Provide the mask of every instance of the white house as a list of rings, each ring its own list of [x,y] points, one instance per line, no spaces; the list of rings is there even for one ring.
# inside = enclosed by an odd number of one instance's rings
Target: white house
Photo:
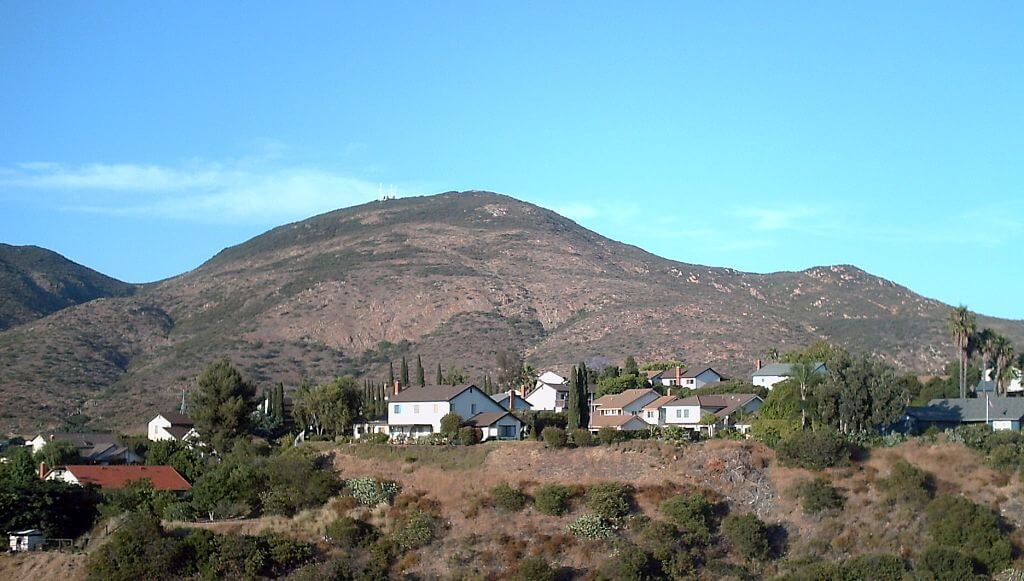
[[[757,368],[752,376],[752,382],[755,386],[762,387],[770,390],[776,384],[786,380],[791,376],[794,364],[788,363],[775,363],[763,366],[757,361]],[[828,371],[824,362],[816,362],[812,364],[814,372],[820,374],[824,374]]]
[[[33,455],[43,449],[49,442],[62,441],[70,442],[75,448],[83,463],[108,464],[136,463],[141,462],[142,458],[122,445],[117,435],[92,433],[64,433],[56,432],[45,435],[39,434],[24,444],[30,447]]]
[[[439,432],[441,428],[441,419],[450,412],[456,413],[468,422],[481,413],[508,412],[505,408],[473,384],[465,384],[457,386],[431,386],[407,388],[391,395],[388,401],[388,431],[392,438],[398,436],[418,438]]]
[[[665,371],[655,372],[648,372],[648,378],[653,384],[668,387],[684,387],[690,389],[698,389],[709,383],[722,381],[725,377],[709,367],[697,367],[684,370],[680,366]]]
[[[618,394],[608,395],[603,396],[594,402],[594,410],[590,417],[607,416],[636,416],[640,415],[645,406],[659,398],[660,394],[653,389],[642,388],[640,389],[628,389]]]
[[[763,400],[755,394],[727,394],[723,395],[706,395],[677,398],[662,405],[665,426],[674,425],[697,431],[706,431],[710,437],[717,428],[733,427],[745,432],[749,425],[740,419],[759,410],[763,404]],[[713,423],[703,424],[701,419],[707,416],[714,416]]]
[[[640,416],[647,424],[658,426],[666,425],[666,410],[664,406],[678,399],[676,396],[666,395],[658,398],[645,405],[642,409]]]
[[[43,531],[36,529],[25,529],[27,530],[14,531],[9,533],[9,543],[10,551],[15,552],[22,552],[38,550],[42,549],[44,545],[44,536]]]
[[[159,414],[149,421],[147,435],[148,439],[152,441],[174,440],[179,441],[193,441],[198,440],[198,434],[194,428],[194,424],[191,419],[184,415],[176,412],[167,412]]]
[[[526,395],[525,400],[531,405],[533,410],[563,412],[567,409],[570,384],[566,379],[555,373],[549,371],[541,375],[537,380],[533,389]],[[593,410],[596,386],[590,385],[588,389],[588,403]]]

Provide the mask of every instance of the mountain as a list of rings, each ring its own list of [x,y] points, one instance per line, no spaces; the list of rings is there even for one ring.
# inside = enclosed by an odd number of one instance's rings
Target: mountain
[[[226,355],[263,387],[280,381],[291,388],[304,378],[318,382],[342,373],[364,373],[375,380],[385,377],[387,362],[422,354],[429,377],[438,363],[465,369],[473,381],[495,371],[496,353],[508,349],[523,351],[534,366],[562,368],[589,357],[681,358],[693,364],[711,364],[729,374],[747,375],[766,348],[792,349],[822,339],[876,354],[905,369],[934,373],[953,355],[943,322],[949,307],[849,265],[819,267],[800,272],[757,274],[671,261],[603,237],[551,211],[501,195],[484,192],[451,192],[433,196],[383,201],[331,212],[275,229],[223,251],[193,271],[144,287],[133,296],[92,301],[0,333],[0,429],[26,430],[63,421],[63,416],[81,409],[97,427],[137,428],[159,408],[173,406],[208,361]],[[984,318],[980,322],[1024,343],[1024,323]]]
[[[33,246],[14,246],[0,243],[0,331],[50,314],[70,306],[87,302],[97,298],[129,295],[135,290],[134,286],[103,275],[49,250]]]

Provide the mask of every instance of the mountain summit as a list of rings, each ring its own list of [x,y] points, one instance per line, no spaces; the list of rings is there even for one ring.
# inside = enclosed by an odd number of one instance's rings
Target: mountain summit
[[[671,261],[598,235],[551,211],[496,193],[469,191],[368,203],[278,227],[239,245],[227,248],[193,271],[144,287],[135,296],[92,301],[0,333],[0,367],[5,410],[20,410],[0,418],[0,428],[24,429],[61,421],[62,415],[80,409],[100,425],[123,427],[140,422],[149,410],[172,404],[208,361],[226,355],[259,384],[318,381],[344,373],[366,373],[375,380],[383,377],[389,360],[421,354],[427,367],[461,367],[474,381],[492,373],[497,351],[518,349],[536,367],[563,367],[590,357],[678,358],[743,376],[770,346],[782,351],[823,339],[879,355],[908,370],[935,371],[953,354],[943,326],[947,306],[851,266],[825,266],[798,272],[755,274]],[[982,322],[1017,340],[1024,339],[1024,323],[986,319]]]

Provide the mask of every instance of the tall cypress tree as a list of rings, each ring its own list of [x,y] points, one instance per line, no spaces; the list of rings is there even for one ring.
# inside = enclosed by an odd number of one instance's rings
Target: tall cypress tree
[[[283,425],[284,423],[284,384],[279,382],[274,390],[273,405],[273,415],[278,424]]]
[[[400,375],[401,373],[401,384],[403,388],[409,387],[410,383],[409,367],[405,356],[403,356],[401,362]]]
[[[389,361],[389,367],[388,384],[387,384],[389,388],[393,386],[395,382],[395,375],[393,365],[391,361]]]
[[[421,357],[420,355],[417,355],[417,379],[419,387],[425,387],[425,375]]]
[[[585,362],[581,362],[576,372],[577,378],[577,384],[579,392],[577,397],[580,403],[579,410],[579,416],[580,426],[585,429],[589,427],[590,417],[589,386],[589,374]]]
[[[440,363],[438,363],[436,373],[436,385],[442,385],[444,384],[443,379],[442,368]]]
[[[570,387],[566,406],[567,422],[567,428],[571,430],[581,428],[581,415],[580,390],[578,384],[580,375],[578,368],[574,367],[570,379]]]

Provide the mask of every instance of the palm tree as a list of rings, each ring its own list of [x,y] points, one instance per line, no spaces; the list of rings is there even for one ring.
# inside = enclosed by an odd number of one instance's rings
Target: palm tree
[[[969,342],[976,330],[976,322],[975,315],[963,304],[951,310],[947,319],[947,326],[956,348],[959,362],[959,375],[960,397],[966,399],[967,381],[967,376],[966,372]]]
[[[780,354],[778,348],[772,347],[766,350],[765,355],[768,360],[777,362],[780,358]]]
[[[800,387],[801,407],[801,429],[807,429],[806,404],[808,387],[812,385],[818,378],[815,368],[812,364],[804,362],[793,364],[790,372],[789,379],[797,383]]]
[[[995,374],[994,379],[996,383],[996,391],[1000,394],[1005,394],[1005,388],[1003,381],[1008,373],[1016,355],[1013,345],[1005,336],[1000,335],[996,335],[992,340],[992,353],[995,363]]]

